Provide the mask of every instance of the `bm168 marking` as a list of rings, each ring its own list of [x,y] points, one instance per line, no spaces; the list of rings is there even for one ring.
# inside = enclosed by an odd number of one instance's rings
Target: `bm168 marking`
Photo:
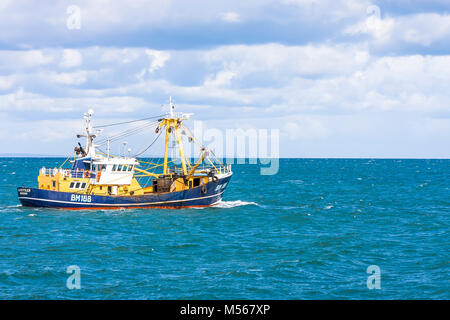
[[[71,197],[71,201],[73,202],[77,202],[90,203],[91,201],[91,196],[75,194],[72,194]]]

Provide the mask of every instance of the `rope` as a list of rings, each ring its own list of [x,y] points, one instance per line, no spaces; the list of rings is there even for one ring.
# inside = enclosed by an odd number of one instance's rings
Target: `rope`
[[[162,132],[162,129],[159,134],[154,140],[146,149],[139,153],[133,156],[136,157],[142,154],[148,150],[157,140],[160,136]]]
[[[66,159],[59,167],[60,168],[62,168],[65,163],[71,158],[70,154]]]

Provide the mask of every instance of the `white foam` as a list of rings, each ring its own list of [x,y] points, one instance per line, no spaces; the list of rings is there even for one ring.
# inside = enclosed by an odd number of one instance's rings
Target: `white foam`
[[[222,201],[222,200],[217,203],[213,205],[213,207],[224,208],[231,208],[240,206],[251,205],[258,205],[257,203],[253,202],[248,202],[239,200],[233,201]]]

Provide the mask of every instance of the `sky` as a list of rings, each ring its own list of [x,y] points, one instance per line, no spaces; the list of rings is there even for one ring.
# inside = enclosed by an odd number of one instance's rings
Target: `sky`
[[[450,157],[450,0],[372,0],[226,0],[130,0],[126,1],[88,0],[55,1],[1,0],[0,8],[0,153],[69,154],[77,141],[75,134],[81,131],[83,114],[92,107],[96,125],[160,115],[171,95],[177,110],[190,113],[206,127],[224,132],[229,129],[279,130],[279,156],[284,157],[445,158]],[[139,145],[131,146],[137,150],[153,139],[150,132]]]

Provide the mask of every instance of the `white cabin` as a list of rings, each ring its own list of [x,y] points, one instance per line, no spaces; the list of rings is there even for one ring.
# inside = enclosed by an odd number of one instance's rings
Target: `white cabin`
[[[100,159],[94,159],[92,166],[92,173],[95,173],[95,178],[91,183],[95,184],[104,185],[130,185],[134,174],[134,168],[140,163],[134,158],[102,158]]]

